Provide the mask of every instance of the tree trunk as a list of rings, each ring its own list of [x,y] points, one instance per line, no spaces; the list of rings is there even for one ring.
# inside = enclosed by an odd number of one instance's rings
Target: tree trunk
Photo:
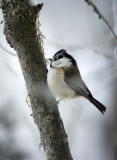
[[[47,155],[47,160],[72,160],[72,158],[68,144],[67,138],[60,115],[58,111],[57,105],[55,100],[52,96],[48,89],[46,80],[47,72],[43,50],[41,44],[42,40],[41,37],[41,33],[37,34],[36,20],[38,13],[42,8],[42,4],[38,4],[37,6],[31,6],[28,0],[2,0],[2,6],[3,14],[5,22],[4,27],[4,31],[7,40],[11,47],[13,47],[17,52],[26,84],[29,96],[30,96],[33,115],[34,120],[40,132],[42,144]]]

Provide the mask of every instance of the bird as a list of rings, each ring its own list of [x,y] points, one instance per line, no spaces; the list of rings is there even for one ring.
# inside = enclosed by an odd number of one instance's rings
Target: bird
[[[50,67],[47,74],[47,83],[50,90],[54,97],[57,97],[61,99],[64,99],[69,98],[67,99],[73,98],[84,97],[90,101],[103,115],[106,110],[106,107],[96,99],[95,99],[86,85],[83,80],[76,61],[74,57],[67,53],[68,52],[64,49],[62,49],[55,53],[53,57],[49,59],[50,61]]]

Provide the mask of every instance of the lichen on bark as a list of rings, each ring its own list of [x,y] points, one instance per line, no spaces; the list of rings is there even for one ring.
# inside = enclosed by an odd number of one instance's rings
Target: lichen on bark
[[[41,140],[45,151],[47,155],[47,160],[72,160],[72,158],[69,147],[66,134],[63,125],[63,123],[60,117],[55,99],[51,94],[48,88],[47,83],[47,70],[43,51],[41,43],[41,35],[38,37],[37,32],[36,21],[38,13],[42,9],[42,4],[38,4],[37,6],[31,6],[28,0],[2,0],[2,9],[5,22],[4,25],[4,31],[7,40],[11,47],[12,47],[16,50],[25,80],[29,96],[30,96],[33,115],[34,120],[40,132]]]

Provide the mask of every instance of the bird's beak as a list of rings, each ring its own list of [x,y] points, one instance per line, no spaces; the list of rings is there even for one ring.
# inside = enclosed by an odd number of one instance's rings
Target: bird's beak
[[[52,58],[47,59],[51,62],[52,62]]]

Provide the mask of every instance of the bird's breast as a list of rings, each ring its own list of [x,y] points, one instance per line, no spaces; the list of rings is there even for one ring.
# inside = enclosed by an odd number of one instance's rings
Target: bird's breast
[[[50,68],[50,70],[48,72],[47,79],[48,85],[51,91],[55,97],[64,98],[71,97],[75,97],[75,92],[65,83],[64,78],[64,70],[62,69],[58,69]]]

